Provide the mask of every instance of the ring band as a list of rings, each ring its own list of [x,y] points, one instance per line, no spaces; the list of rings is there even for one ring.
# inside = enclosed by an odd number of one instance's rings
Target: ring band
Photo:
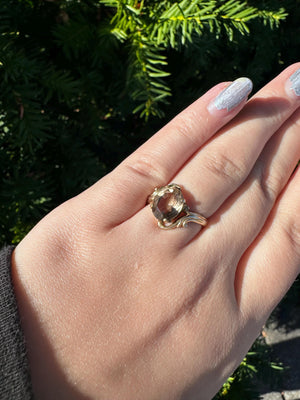
[[[158,226],[163,229],[171,229],[183,227],[189,222],[193,222],[203,226],[207,225],[207,219],[198,213],[194,212],[191,212],[185,201],[181,188],[179,185],[173,183],[163,187],[155,188],[154,192],[148,197],[148,202],[155,217],[158,221]]]

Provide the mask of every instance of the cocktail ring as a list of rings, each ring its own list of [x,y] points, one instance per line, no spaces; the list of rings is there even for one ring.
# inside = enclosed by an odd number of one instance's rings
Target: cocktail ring
[[[183,196],[181,188],[179,185],[173,183],[163,187],[155,188],[154,192],[147,198],[154,215],[158,221],[158,226],[163,229],[171,229],[183,227],[189,222],[193,222],[203,226],[207,225],[207,219],[200,214],[190,211]]]

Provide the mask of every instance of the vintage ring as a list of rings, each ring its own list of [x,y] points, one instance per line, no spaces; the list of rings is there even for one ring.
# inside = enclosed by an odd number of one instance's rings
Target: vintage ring
[[[184,227],[187,223],[192,222],[199,224],[203,226],[207,225],[207,219],[200,214],[190,211],[183,196],[180,186],[174,183],[163,187],[155,188],[154,192],[147,198],[154,215],[158,221],[158,226],[163,229],[170,229]]]

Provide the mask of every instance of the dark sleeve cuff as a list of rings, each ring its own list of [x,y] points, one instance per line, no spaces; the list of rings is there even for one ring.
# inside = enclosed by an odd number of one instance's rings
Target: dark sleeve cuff
[[[11,257],[14,246],[9,246],[4,248],[0,252],[0,400],[32,400],[33,397],[29,369],[24,338],[20,323],[16,299],[14,293],[11,272]]]

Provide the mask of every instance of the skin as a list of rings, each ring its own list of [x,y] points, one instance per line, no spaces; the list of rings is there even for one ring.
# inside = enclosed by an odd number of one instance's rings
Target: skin
[[[49,214],[26,236],[13,252],[13,279],[27,345],[34,391],[37,399],[111,399],[116,400],[211,399],[226,379],[238,365],[257,336],[270,313],[286,292],[300,271],[300,170],[294,171],[300,156],[300,99],[290,87],[289,77],[300,67],[300,63],[289,67],[251,98],[230,111],[207,108],[210,103],[229,83],[219,84],[186,109],[110,173],[87,190],[63,204]],[[146,200],[154,188],[173,182],[181,185],[188,205],[208,218],[208,226],[201,230],[197,224],[188,224],[185,228],[166,231],[159,229]]]

